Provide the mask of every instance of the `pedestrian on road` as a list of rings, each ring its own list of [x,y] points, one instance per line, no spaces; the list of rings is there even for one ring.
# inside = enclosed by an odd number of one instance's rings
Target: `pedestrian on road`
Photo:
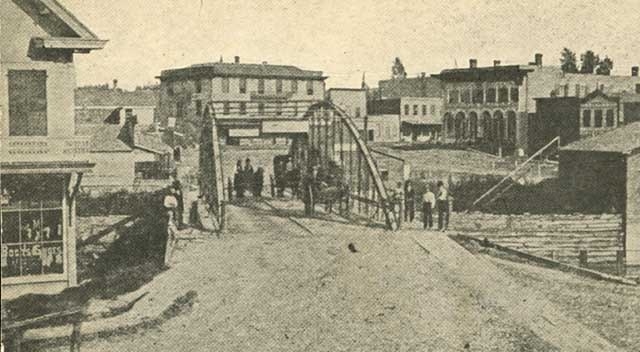
[[[254,179],[253,184],[254,186],[253,191],[253,195],[256,197],[261,197],[264,181],[264,170],[262,167],[258,167],[254,175]]]
[[[438,229],[441,231],[446,231],[448,227],[449,217],[449,192],[442,181],[438,181],[437,185],[438,187],[437,203],[438,213]]]
[[[184,203],[183,191],[181,182],[177,178],[177,174],[172,186],[174,195],[177,201],[175,222],[178,229],[180,229],[183,225]]]
[[[163,203],[163,205],[166,211],[167,217],[168,215],[169,220],[174,221],[175,221],[178,204],[178,201],[175,194],[175,190],[172,185],[168,191],[164,198]]]
[[[312,216],[315,211],[315,205],[319,190],[319,186],[320,182],[319,175],[318,166],[313,166],[303,180],[303,199],[305,207],[305,216]]]
[[[428,186],[422,198],[423,208],[422,206],[423,214],[423,229],[433,229],[433,210],[436,206],[436,196]]]
[[[414,189],[410,180],[405,182],[404,199],[404,203],[405,207],[404,220],[406,222],[413,222],[415,215],[415,201],[416,193]]]
[[[237,160],[236,167],[236,171],[234,175],[234,186],[233,184],[236,194],[236,198],[243,198],[244,193],[243,186],[244,182],[243,181],[243,173],[242,162],[241,160]]]
[[[243,184],[244,184],[242,189],[247,190],[251,193],[254,188],[253,184],[254,178],[254,170],[249,157],[245,161],[245,166],[242,174]]]

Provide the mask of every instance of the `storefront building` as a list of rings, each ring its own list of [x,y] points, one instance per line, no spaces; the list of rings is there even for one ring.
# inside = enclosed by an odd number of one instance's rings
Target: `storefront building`
[[[90,172],[93,166],[87,155],[89,140],[74,135],[74,105],[75,71],[72,54],[102,48],[106,42],[98,38],[55,0],[26,2],[10,0],[0,2],[0,64],[0,215],[1,275],[2,299],[9,299],[28,293],[54,293],[76,284],[75,228],[76,196],[83,174]],[[19,27],[20,31],[4,30]]]

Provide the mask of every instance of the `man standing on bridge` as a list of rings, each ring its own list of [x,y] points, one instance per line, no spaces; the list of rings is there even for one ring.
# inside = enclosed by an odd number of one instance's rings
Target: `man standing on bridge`
[[[442,181],[438,181],[437,185],[438,187],[437,205],[438,211],[438,229],[442,231],[446,231],[448,227],[449,215],[449,192]]]
[[[303,199],[305,206],[305,215],[310,216],[314,214],[314,210],[316,199],[318,195],[319,187],[318,166],[313,166],[304,178],[302,186],[303,186]]]

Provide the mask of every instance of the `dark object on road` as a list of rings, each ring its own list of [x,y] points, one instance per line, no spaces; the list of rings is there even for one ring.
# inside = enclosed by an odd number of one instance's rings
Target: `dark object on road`
[[[348,246],[348,250],[349,248],[350,252],[354,253],[358,252],[353,243],[349,243]]]

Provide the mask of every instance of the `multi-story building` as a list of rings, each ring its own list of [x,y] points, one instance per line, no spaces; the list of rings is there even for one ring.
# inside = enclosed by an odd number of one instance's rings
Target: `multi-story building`
[[[376,117],[386,117],[386,120],[396,122],[399,133],[398,139],[403,141],[412,142],[418,141],[422,142],[437,141],[440,137],[442,122],[441,114],[442,110],[442,98],[438,97],[403,97],[401,98],[393,98],[370,101],[367,108],[370,119],[376,119]]]
[[[446,94],[443,116],[443,124],[445,139],[450,142],[462,142],[483,143],[495,152],[515,150],[532,153],[539,141],[529,141],[528,121],[536,118],[536,108],[535,99],[554,96],[583,97],[598,89],[608,95],[633,93],[640,90],[640,78],[635,67],[631,76],[607,76],[591,74],[568,74],[563,72],[559,66],[543,66],[542,54],[535,54],[535,61],[526,65],[501,65],[497,59],[491,67],[478,67],[477,60],[471,58],[468,69],[448,69],[435,76],[442,81]]]
[[[7,299],[27,293],[53,293],[76,284],[76,245],[75,199],[82,175],[93,167],[86,153],[89,141],[74,135],[74,104],[75,72],[73,57],[75,53],[84,53],[103,48],[106,42],[100,39],[55,0],[31,1],[6,0],[0,2],[0,103],[0,177],[1,257],[1,276],[2,298]]]
[[[162,72],[159,78],[161,82],[159,112],[161,126],[166,126],[185,136],[187,144],[195,142],[199,135],[198,127],[205,104],[212,102],[220,128],[219,132],[222,139],[231,144],[264,142],[269,143],[286,143],[291,133],[306,133],[308,125],[303,116],[309,106],[324,99],[325,95],[325,78],[321,71],[303,70],[293,66],[263,64],[241,64],[237,56],[232,64],[221,62],[193,65],[185,68],[166,70]]]
[[[351,117],[356,119],[363,118],[367,113],[367,93],[366,89],[358,88],[331,88],[327,90],[326,99],[342,109]]]
[[[391,114],[399,116],[398,120],[400,124],[401,137],[403,141],[413,142],[418,141],[422,142],[439,140],[442,129],[442,114],[444,90],[441,81],[434,77],[429,77],[422,73],[419,77],[385,80],[379,81],[379,97],[370,101],[369,108],[369,115]]]

